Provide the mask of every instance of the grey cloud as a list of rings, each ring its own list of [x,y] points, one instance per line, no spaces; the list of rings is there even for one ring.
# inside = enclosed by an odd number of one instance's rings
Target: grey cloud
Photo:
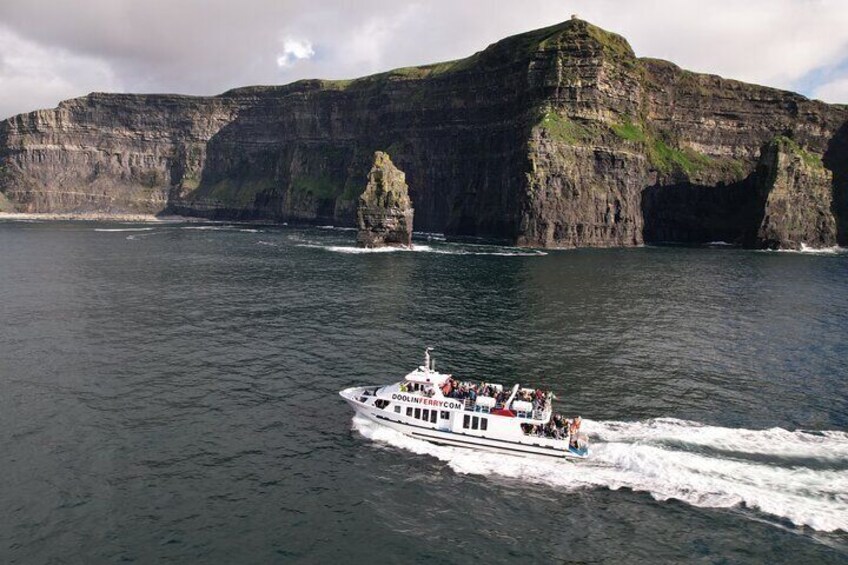
[[[33,103],[54,105],[60,98],[81,95],[91,90],[212,94],[246,84],[279,84],[302,78],[349,78],[402,66],[465,57],[502,37],[566,20],[572,12],[629,38],[639,55],[666,57],[688,68],[789,88],[800,76],[818,66],[831,65],[848,56],[848,3],[835,0],[753,0],[742,5],[730,0],[715,0],[706,11],[701,0],[659,0],[641,3],[618,0],[562,0],[510,1],[460,0],[401,1],[375,0],[322,2],[300,0],[184,1],[77,0],[73,2],[39,0],[11,1],[0,3],[0,29],[10,30],[3,44],[28,55],[39,72],[25,77],[20,64],[9,66],[0,51],[0,85],[9,85],[0,100],[0,116],[33,109]],[[315,55],[278,66],[286,39],[310,43]],[[53,86],[38,93],[39,79]]]

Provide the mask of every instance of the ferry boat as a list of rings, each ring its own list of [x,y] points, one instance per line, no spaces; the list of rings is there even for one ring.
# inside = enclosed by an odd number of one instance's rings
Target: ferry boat
[[[517,383],[508,391],[500,384],[463,382],[448,374],[437,372],[430,354],[433,348],[426,348],[423,365],[406,375],[402,381],[382,386],[362,386],[347,388],[339,393],[359,415],[409,436],[436,444],[478,449],[515,455],[581,459],[589,456],[588,438],[579,431],[581,418],[567,419],[553,413],[553,393],[521,387]]]

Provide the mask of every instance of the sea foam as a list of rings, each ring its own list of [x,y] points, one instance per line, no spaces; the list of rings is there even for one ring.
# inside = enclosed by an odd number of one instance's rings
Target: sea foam
[[[138,227],[134,228],[95,228],[94,231],[97,232],[136,232],[151,231],[156,228],[150,227]]]
[[[649,493],[656,500],[676,499],[698,507],[751,509],[821,531],[848,530],[848,434],[841,432],[793,432],[776,428],[761,431],[707,426],[694,422],[671,419],[624,422],[584,420],[583,429],[593,440],[590,459],[575,462],[528,457],[519,457],[434,445],[409,437],[360,417],[354,417],[354,428],[367,438],[417,453],[435,457],[445,462],[457,473],[504,476],[568,491],[591,488],[628,489]],[[823,469],[800,464],[794,459],[781,463],[779,457],[822,459],[830,461],[830,467]],[[756,458],[760,453],[777,457],[766,462]],[[692,447],[714,449],[705,453]]]
[[[474,251],[466,249],[452,248],[444,246],[435,247],[427,245],[414,244],[410,247],[394,247],[364,248],[352,246],[337,246],[314,244],[300,244],[301,247],[311,247],[337,253],[358,255],[363,254],[404,252],[430,253],[448,255],[492,256],[515,257],[534,257],[547,256],[546,252],[535,250],[525,250],[501,249],[493,251]]]

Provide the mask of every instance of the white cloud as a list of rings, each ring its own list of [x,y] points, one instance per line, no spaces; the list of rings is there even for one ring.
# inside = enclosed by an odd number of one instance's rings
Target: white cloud
[[[584,18],[621,34],[628,38],[638,55],[668,59],[687,69],[716,74],[749,82],[790,89],[806,74],[817,68],[835,65],[848,54],[848,3],[844,0],[748,0],[744,3],[737,0],[713,0],[707,4],[699,0],[654,1],[624,4],[616,0],[579,0],[572,3]]]
[[[95,58],[76,55],[64,49],[44,47],[34,42],[26,40],[7,28],[0,26],[0,84],[2,88],[0,99],[0,118],[41,108],[54,107],[58,101],[93,91],[114,91],[122,89],[108,64]]]
[[[824,84],[817,88],[813,93],[814,97],[820,100],[831,103],[848,104],[848,77],[844,77]]]
[[[280,68],[291,66],[295,61],[299,60],[308,59],[316,54],[310,41],[287,38],[283,42],[283,51],[277,58],[277,64]]]

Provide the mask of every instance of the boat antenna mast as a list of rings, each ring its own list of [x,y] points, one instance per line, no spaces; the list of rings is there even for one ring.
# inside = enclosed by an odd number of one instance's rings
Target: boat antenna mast
[[[430,353],[434,350],[432,347],[427,347],[425,350],[425,358],[424,356],[425,363],[424,361],[425,372],[429,373],[431,369],[431,364],[433,369],[435,365],[433,359],[432,361]]]

